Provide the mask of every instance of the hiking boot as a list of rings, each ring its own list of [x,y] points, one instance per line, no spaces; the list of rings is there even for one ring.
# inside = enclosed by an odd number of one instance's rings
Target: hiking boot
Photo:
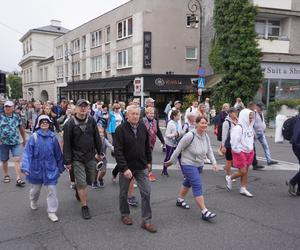
[[[82,206],[82,210],[81,208],[82,212],[82,217],[87,220],[87,219],[91,219],[91,217],[88,206]]]

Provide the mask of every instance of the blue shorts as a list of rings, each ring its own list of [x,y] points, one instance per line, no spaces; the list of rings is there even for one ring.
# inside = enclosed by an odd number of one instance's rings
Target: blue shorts
[[[202,172],[202,168],[204,167],[197,167],[189,165],[183,165],[181,166],[182,172],[185,178],[182,184],[184,187],[188,188],[192,187],[193,196],[196,197],[202,196],[203,195],[202,186],[202,182],[200,173]]]
[[[9,152],[11,152],[14,158],[15,157],[20,157],[21,155],[21,148],[20,144],[14,145],[7,145],[4,144],[0,145],[0,160],[3,162],[5,162],[9,160]]]

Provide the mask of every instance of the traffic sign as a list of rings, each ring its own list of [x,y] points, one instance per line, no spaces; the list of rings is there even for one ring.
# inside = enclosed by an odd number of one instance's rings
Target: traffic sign
[[[205,69],[203,66],[200,66],[198,70],[198,74],[200,78],[206,77],[205,76],[205,72],[206,74]]]
[[[198,78],[198,88],[204,88],[205,80],[205,78]]]

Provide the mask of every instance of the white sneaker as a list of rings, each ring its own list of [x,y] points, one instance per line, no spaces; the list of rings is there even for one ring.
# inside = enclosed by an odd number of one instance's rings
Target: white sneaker
[[[30,206],[32,210],[37,210],[38,209],[37,202],[31,201],[30,202]]]
[[[205,164],[211,164],[211,162],[207,157],[204,161]]]
[[[226,175],[225,178],[226,182],[226,186],[228,190],[231,190],[232,188],[232,181],[230,176],[228,175]]]
[[[48,218],[53,222],[57,222],[58,220],[58,218],[55,213],[48,213]]]
[[[135,183],[133,184],[134,188],[137,188],[137,185]]]
[[[253,196],[247,189],[242,187],[241,189],[240,187],[240,193],[241,195],[245,195],[247,197],[252,198]]]

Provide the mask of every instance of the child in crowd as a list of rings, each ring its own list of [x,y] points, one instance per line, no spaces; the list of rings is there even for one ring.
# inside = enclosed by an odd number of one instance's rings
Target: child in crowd
[[[108,147],[113,153],[114,149],[114,148],[112,144],[108,141],[105,130],[103,127],[98,127],[98,130],[101,138],[102,144],[102,148],[103,152],[102,153],[102,157],[101,161],[99,161],[96,168],[97,168],[97,172],[96,179],[92,185],[92,188],[99,188],[97,187],[103,188],[104,186],[104,181],[103,179],[106,174],[107,165],[106,152]]]
[[[54,222],[58,221],[58,217],[55,215],[58,208],[58,201],[56,191],[56,186],[59,176],[64,170],[63,159],[62,152],[55,134],[49,128],[52,121],[47,115],[39,115],[37,122],[37,129],[30,137],[23,154],[23,158],[21,170],[26,176],[28,182],[32,184],[30,191],[30,206],[32,210],[36,210],[38,208],[37,204],[42,186],[43,185],[47,186],[48,190],[47,201],[47,210],[49,219]]]

